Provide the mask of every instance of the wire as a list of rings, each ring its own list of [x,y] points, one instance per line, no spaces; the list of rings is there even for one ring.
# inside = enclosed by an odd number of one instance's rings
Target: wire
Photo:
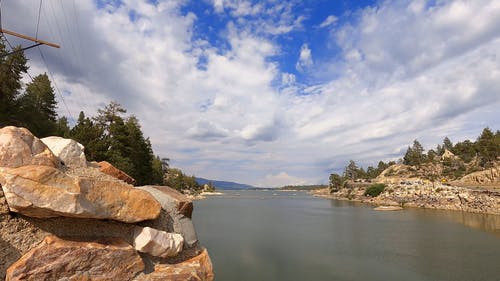
[[[52,81],[54,84],[55,88],[59,95],[68,113],[69,117],[73,119],[74,120],[76,120],[72,114],[71,113],[61,92],[58,87],[55,79],[47,64],[44,56],[43,53],[39,47],[38,48],[39,52],[42,59],[48,71]]]
[[[42,5],[42,0],[40,0],[38,15],[37,23],[36,28],[35,38],[38,39],[38,33],[39,29],[40,17]]]

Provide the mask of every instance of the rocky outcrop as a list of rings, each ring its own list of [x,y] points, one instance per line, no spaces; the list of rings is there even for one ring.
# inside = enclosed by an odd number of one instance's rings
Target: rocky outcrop
[[[496,184],[500,183],[500,165],[497,165],[497,166],[481,171],[476,172],[466,175],[459,180],[458,183],[465,184],[472,184],[470,185],[479,184]]]
[[[0,183],[3,188],[10,210],[29,216],[42,218],[60,216],[85,218],[112,219],[129,223],[158,218],[161,206],[149,193],[135,189],[124,183],[82,177],[70,176],[55,168],[47,166],[36,166],[30,165],[17,168],[0,168]]]
[[[173,233],[168,233],[164,231],[160,231],[153,228],[147,227],[137,227],[135,231],[134,237],[134,241],[133,245],[136,250],[141,252],[150,254],[157,257],[170,257],[178,255],[182,250],[184,240],[181,234]]]
[[[447,149],[446,148],[441,156],[441,161],[448,160],[448,159],[451,160],[455,160],[460,158],[456,156],[452,153],[452,152]]]
[[[207,250],[204,248],[200,254],[186,261],[174,264],[162,264],[155,266],[154,270],[155,271],[149,274],[140,276],[136,281],[160,281],[167,280],[164,276],[169,276],[168,281],[210,281],[214,280],[214,275],[211,262]]]
[[[54,154],[57,157],[63,162],[65,166],[72,168],[83,167],[87,167],[87,163],[86,158],[84,152],[84,146],[81,144],[73,140],[55,136],[43,138],[41,140]]]
[[[184,195],[171,188],[164,186],[142,186],[137,188],[149,192],[161,205],[167,216],[166,220],[169,227],[168,231],[177,233],[181,233],[184,238],[186,247],[191,247],[195,245],[198,240],[191,218],[193,210],[193,203]]]
[[[113,166],[113,165],[106,161],[102,161],[98,163],[98,164],[100,168],[100,171],[104,173],[109,175],[126,182],[126,183],[133,184],[135,183],[135,180],[124,172]]]
[[[25,129],[10,127],[0,130],[0,281],[7,275],[7,280],[134,280],[154,271],[155,280],[178,280],[184,276],[186,280],[213,280],[212,268],[208,254],[200,256],[204,249],[197,243],[185,248],[186,236],[192,242],[192,233],[196,236],[190,217],[193,209],[192,203],[177,192],[166,187],[155,187],[155,190],[166,189],[171,204],[159,203],[150,192],[138,189],[114,177],[103,173],[91,163],[87,167],[59,165],[59,160],[47,146]],[[154,270],[161,264],[175,266],[175,270]],[[188,279],[188,270],[196,279]],[[189,222],[186,227],[183,219]],[[134,242],[140,254],[133,246]],[[180,267],[182,263],[186,268]]]
[[[33,135],[27,129],[10,126],[0,129],[0,167],[7,167],[14,168],[26,165],[43,165],[53,167],[59,167],[60,165],[59,160],[46,145]]]
[[[131,246],[121,239],[103,239],[93,242],[84,242],[65,240],[52,236],[48,236],[39,245],[32,249],[8,268],[6,276],[6,281],[22,280],[31,280],[35,281],[42,280],[130,280],[144,269],[144,264],[141,258]]]
[[[326,190],[315,192],[318,196],[343,200],[349,200],[371,204],[379,206],[390,206],[413,207],[434,209],[455,210],[477,213],[493,214],[500,215],[500,193],[496,192],[481,190],[473,190],[460,187],[443,185],[438,183],[433,184],[417,183],[408,184],[388,184],[384,191],[376,197],[372,198],[364,195],[366,188],[360,187],[348,188],[344,188],[337,192],[331,194]]]

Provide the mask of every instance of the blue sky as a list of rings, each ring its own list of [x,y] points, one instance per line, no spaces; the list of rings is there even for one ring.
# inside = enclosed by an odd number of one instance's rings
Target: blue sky
[[[41,48],[47,63],[43,62],[37,49],[27,51],[32,76],[49,70],[68,107],[63,106],[59,95],[59,114],[74,117],[82,110],[91,115],[112,100],[117,101],[138,117],[157,154],[172,159],[172,165],[201,177],[242,182],[262,186],[326,183],[330,172],[339,172],[351,158],[363,166],[398,159],[416,138],[427,148],[435,147],[447,135],[454,141],[476,137],[484,127],[500,129],[500,1],[490,0],[282,1],[213,0],[141,1],[100,1],[43,1],[38,37],[61,44],[61,49]],[[5,28],[31,35],[35,34],[38,4],[30,0],[2,1],[2,23]],[[13,43],[26,43],[10,38]]]

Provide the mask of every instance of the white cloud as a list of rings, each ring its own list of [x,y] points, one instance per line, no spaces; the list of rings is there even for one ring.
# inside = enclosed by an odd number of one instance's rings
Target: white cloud
[[[294,74],[288,73],[282,73],[282,84],[286,86],[295,84],[296,82],[296,76]]]
[[[311,51],[307,44],[303,44],[300,50],[299,56],[298,60],[296,64],[296,68],[298,71],[302,72],[309,68],[313,65],[313,61]]]
[[[337,21],[330,40],[325,46],[313,46],[328,53],[328,45],[341,51],[322,58],[303,43],[296,66],[302,73],[281,72],[278,58],[283,52],[275,36],[290,36],[304,28],[307,17],[293,12],[292,2],[258,2],[213,0],[214,11],[231,19],[219,36],[227,44],[220,48],[194,36],[199,15],[180,11],[184,1],[166,1],[154,6],[141,1],[124,1],[122,6],[98,9],[93,1],[75,1],[75,13],[71,3],[62,2],[64,6],[43,3],[39,37],[62,44],[58,50],[41,47],[61,91],[71,93],[64,98],[74,117],[81,109],[90,115],[110,101],[117,100],[140,119],[146,135],[150,137],[156,153],[171,158],[173,164],[189,173],[208,178],[237,181],[266,186],[325,182],[330,171],[340,169],[351,158],[365,165],[396,158],[414,138],[419,138],[425,146],[438,144],[446,134],[454,141],[477,136],[483,127],[500,128],[498,110],[500,104],[500,3],[496,1],[445,1],[432,5],[426,1],[386,1],[352,14],[352,22]],[[2,2],[2,25],[30,35],[36,23],[37,9],[29,0]],[[30,74],[47,71],[36,50],[27,51],[31,66]],[[128,18],[133,9],[139,16],[134,22]],[[60,114],[67,114],[60,100]],[[64,10],[78,17],[65,17]],[[304,79],[314,83],[301,84]]]
[[[285,172],[280,172],[276,174],[267,174],[262,181],[260,181],[258,186],[263,187],[282,187],[288,185],[298,185],[305,184],[308,182],[302,178],[291,176]]]
[[[337,17],[333,15],[329,15],[319,26],[321,28],[329,27],[330,26],[336,23],[338,19]]]

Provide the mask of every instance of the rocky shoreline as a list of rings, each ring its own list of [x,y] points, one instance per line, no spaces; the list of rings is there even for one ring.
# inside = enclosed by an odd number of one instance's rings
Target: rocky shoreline
[[[91,163],[86,161],[82,145],[70,139],[52,138],[46,143],[31,134],[26,128],[8,127],[0,128],[0,280],[110,280],[133,280],[137,281],[160,280],[192,280],[211,281],[215,278],[208,251],[200,245],[192,220],[193,204],[186,196],[166,186],[131,186],[132,179],[108,163]]]
[[[500,215],[500,192],[487,190],[471,189],[462,187],[437,184],[428,184],[415,183],[410,185],[388,184],[384,191],[376,197],[369,197],[364,195],[365,191],[365,187],[357,186],[359,187],[344,188],[334,193],[330,193],[328,188],[309,192],[314,196],[330,199],[343,200],[364,203],[376,206],[392,206],[447,210],[462,211],[466,212],[487,214]]]

